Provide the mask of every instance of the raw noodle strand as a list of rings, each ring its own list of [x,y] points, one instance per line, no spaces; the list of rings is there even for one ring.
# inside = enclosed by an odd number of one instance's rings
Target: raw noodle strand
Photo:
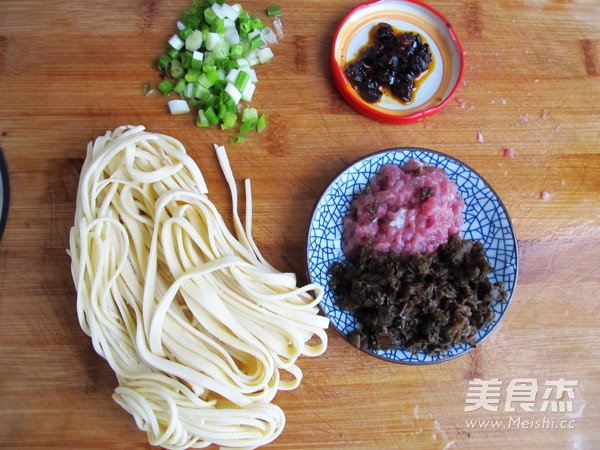
[[[128,126],[109,131],[88,144],[79,184],[74,224],[70,233],[71,272],[77,291],[77,310],[80,326],[91,338],[96,352],[106,359],[120,382],[112,398],[132,415],[138,427],[147,432],[149,443],[172,449],[201,448],[214,444],[227,448],[254,448],[272,442],[282,431],[286,421],[282,410],[271,402],[278,391],[296,388],[303,376],[296,362],[300,355],[318,356],[326,350],[328,320],[318,314],[317,306],[323,295],[320,285],[297,286],[294,274],[277,272],[261,255],[251,234],[252,208],[250,182],[246,181],[246,219],[244,228],[237,211],[237,189],[224,147],[214,147],[232,195],[234,234],[230,232],[214,204],[206,196],[208,190],[201,172],[180,142],[169,136],[146,132],[142,126]],[[314,335],[320,342],[311,343]]]

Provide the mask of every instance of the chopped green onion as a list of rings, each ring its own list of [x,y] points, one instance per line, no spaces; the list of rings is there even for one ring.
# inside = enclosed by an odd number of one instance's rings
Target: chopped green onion
[[[197,82],[201,85],[206,88],[211,88],[216,83],[208,79],[207,75],[204,73],[198,77],[198,78]]]
[[[222,11],[222,5],[220,5],[224,2],[216,1],[211,5],[211,8],[215,14],[218,18],[223,19],[225,16]]]
[[[252,18],[250,19],[251,27],[254,30],[261,30],[264,28],[264,24],[263,23],[260,19],[256,18]]]
[[[237,105],[233,99],[229,97],[225,99],[225,103],[227,110],[227,111],[238,114],[237,113]]]
[[[204,110],[204,113],[209,122],[214,125],[218,123],[219,119],[212,106],[209,106],[208,108]]]
[[[238,70],[240,69],[233,69],[228,72],[226,77],[225,79],[226,81],[234,84],[240,71]]]
[[[218,33],[214,32],[209,32],[206,39],[205,46],[207,50],[212,51],[222,39],[220,35]]]
[[[250,20],[250,16],[248,12],[246,11],[242,11],[239,13],[238,20],[241,22],[239,23],[244,23],[249,21]]]
[[[249,81],[250,77],[248,73],[244,71],[239,71],[239,72],[236,79],[234,84],[238,91],[243,92],[244,89]]]
[[[177,79],[181,78],[184,76],[185,72],[179,60],[175,59],[171,61],[170,69],[171,75],[172,78]]]
[[[215,66],[203,66],[203,70],[205,73],[207,78],[214,84],[218,82],[219,80],[219,76],[217,72],[217,70]]]
[[[221,10],[223,15],[228,19],[234,21],[239,17],[239,9],[234,8],[236,5],[231,6],[224,2],[221,6]]]
[[[243,121],[241,126],[240,129],[240,134],[244,134],[252,130],[255,130],[257,125],[257,120],[253,119],[254,120]]]
[[[202,32],[198,30],[194,30],[187,38],[185,42],[185,46],[188,51],[195,51],[199,49],[202,45],[203,39]]]
[[[171,61],[171,57],[167,54],[160,56],[157,61],[156,64],[157,69],[162,73],[160,74],[166,74],[168,70]]]
[[[238,59],[236,58],[242,57],[244,49],[242,45],[240,44],[235,44],[230,47],[230,56],[233,58]]]
[[[203,53],[196,51],[195,50],[192,54],[191,67],[193,69],[201,69],[202,67],[203,57]]]
[[[192,64],[192,53],[188,51],[183,51],[180,55],[181,66],[185,69],[190,69]]]
[[[201,72],[199,70],[191,69],[185,74],[185,80],[188,82],[197,82],[199,77],[201,74]]]
[[[275,17],[279,15],[281,15],[282,11],[281,6],[277,5],[272,5],[274,6],[269,6],[266,10],[266,12],[267,16],[271,17]]]
[[[242,94],[233,84],[229,83],[228,82],[224,90],[233,100],[237,105],[242,98]]]
[[[198,83],[197,82],[194,86],[193,93],[193,97],[197,98],[201,101],[207,101],[209,98],[210,94],[210,90],[207,88]]]
[[[238,31],[235,27],[235,22],[233,22],[233,27],[231,28],[227,28],[227,21],[226,23],[226,27],[224,35],[225,40],[229,45],[238,44],[240,41],[240,36]]]
[[[176,115],[183,114],[191,112],[190,111],[188,103],[184,100],[172,100],[168,102],[168,104],[171,114]]]
[[[185,80],[183,79],[179,79],[174,88],[174,91],[180,95],[184,95],[183,94],[185,91],[187,84]]]
[[[188,99],[192,99],[194,90],[194,83],[187,83],[184,92],[182,96]]]
[[[206,8],[204,11],[204,16],[205,20],[209,25],[213,23],[217,18],[217,17],[214,11],[210,8]]]
[[[211,25],[211,31],[218,34],[223,35],[225,32],[225,26],[224,19],[220,18],[217,18]]]
[[[168,42],[170,46],[174,49],[178,51],[182,49],[184,45],[184,43],[182,39],[177,35],[173,35],[169,40]]]
[[[233,69],[235,69],[239,68],[237,61],[233,60],[226,60],[223,64],[223,70],[227,73]]]
[[[226,112],[222,120],[222,127],[226,128],[230,128],[234,127],[237,121],[237,117],[236,113]]]
[[[179,35],[180,36],[182,40],[186,40],[193,32],[194,31],[192,28],[186,27],[184,29],[180,30]]]
[[[157,59],[155,66],[164,79],[156,88],[164,95],[178,94],[181,99],[168,102],[172,114],[182,114],[190,111],[191,107],[197,110],[196,126],[201,127],[220,125],[223,130],[238,127],[239,132],[231,138],[233,142],[242,143],[245,139],[244,134],[252,130],[264,130],[266,123],[265,116],[259,116],[255,108],[238,106],[241,101],[250,102],[254,93],[257,81],[256,72],[250,67],[268,61],[274,56],[268,45],[278,42],[271,38],[272,32],[259,18],[252,16],[238,4],[229,5],[223,0],[193,0],[193,5],[186,9],[177,22],[176,33],[169,38],[166,52]],[[281,7],[274,5],[266,10],[271,17],[281,14]],[[144,92],[150,92],[153,86],[145,85]]]
[[[168,80],[164,80],[160,83],[159,83],[157,87],[160,92],[164,95],[168,95],[172,93],[174,89],[174,88],[173,84]]]
[[[256,109],[248,107],[249,108],[245,108],[242,112],[242,116],[241,121],[244,123],[253,120],[257,120],[258,118],[258,113]]]
[[[241,69],[239,69],[245,71],[249,76],[251,78],[249,78],[251,82],[256,83],[258,82],[258,79],[256,75],[256,71],[255,70],[250,68],[251,67],[245,67]]]
[[[240,144],[244,142],[246,137],[239,135],[235,136],[231,136],[228,140],[232,143]]]
[[[257,54],[258,60],[262,63],[266,63],[272,59],[274,55],[272,51],[269,47],[265,47],[265,48],[260,49]]]
[[[261,132],[266,128],[266,117],[263,113],[263,115],[261,115],[257,121],[256,127],[258,132],[260,133]]]
[[[210,126],[210,123],[205,113],[201,108],[198,112],[198,118],[196,124],[199,127],[206,127]]]
[[[252,83],[247,83],[247,84],[242,93],[242,100],[249,102],[250,102],[254,93],[256,84]]]
[[[229,44],[224,40],[223,40],[216,44],[213,50],[213,53],[216,59],[223,59],[228,57],[229,55]]]
[[[262,37],[259,33],[250,38],[250,51],[258,49],[263,43]]]

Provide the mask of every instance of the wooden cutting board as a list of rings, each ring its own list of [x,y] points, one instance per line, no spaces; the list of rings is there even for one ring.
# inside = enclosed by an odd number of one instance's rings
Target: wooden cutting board
[[[600,251],[600,3],[591,1],[428,1],[452,22],[466,52],[465,78],[454,99],[439,114],[409,126],[380,125],[354,113],[335,91],[328,66],[331,40],[338,23],[358,1],[281,1],[285,38],[274,48],[275,60],[258,68],[259,84],[252,104],[269,117],[266,132],[250,136],[246,144],[228,147],[235,177],[253,179],[255,240],[268,260],[282,270],[295,272],[306,282],[304,252],[308,222],[313,205],[333,177],[355,159],[380,149],[402,146],[426,147],[450,154],[477,170],[494,188],[511,214],[519,241],[520,273],[516,294],[504,320],[484,344],[467,355],[442,364],[423,367],[396,365],[377,360],[351,347],[332,329],[326,355],[299,361],[305,377],[300,388],[277,395],[276,402],[287,414],[286,430],[270,448],[503,448],[600,448],[600,307],[598,303]],[[146,448],[146,436],[110,398],[117,381],[106,362],[94,353],[89,339],[79,328],[67,249],[80,169],[88,140],[122,124],[143,124],[152,131],[170,134],[182,141],[205,174],[213,201],[227,218],[231,211],[229,194],[212,150],[212,143],[227,143],[228,133],[197,129],[190,116],[170,117],[163,97],[142,97],[141,84],[158,79],[151,65],[173,32],[176,18],[189,2],[151,0],[130,2],[67,0],[31,1],[3,0],[0,15],[0,144],[9,168],[12,207],[0,249],[0,448]],[[498,411],[465,411],[469,382],[477,379],[502,381]],[[570,412],[542,411],[546,383],[562,379],[576,382]],[[539,387],[531,412],[505,404],[511,381],[535,380]],[[243,1],[246,9],[259,16],[272,1]],[[503,156],[504,148],[514,148],[513,158]],[[481,421],[504,421],[496,426]]]

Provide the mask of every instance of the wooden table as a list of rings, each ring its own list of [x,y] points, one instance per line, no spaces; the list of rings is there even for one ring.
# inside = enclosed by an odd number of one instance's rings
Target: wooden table
[[[600,3],[592,1],[430,1],[455,27],[466,52],[465,78],[454,99],[438,114],[408,127],[377,124],[353,112],[335,91],[328,66],[330,43],[337,24],[358,1],[281,0],[285,38],[274,48],[276,59],[258,69],[260,82],[252,104],[268,115],[268,130],[228,149],[236,177],[253,179],[256,241],[268,260],[280,269],[305,274],[304,248],[311,209],[328,182],[351,161],[379,149],[400,146],[419,146],[439,150],[462,160],[483,175],[504,201],[515,225],[519,243],[520,275],[515,297],[503,322],[481,347],[453,361],[424,367],[397,365],[379,361],[355,349],[330,328],[330,347],[323,357],[299,361],[306,377],[298,390],[280,393],[275,400],[287,414],[286,430],[270,448],[444,448],[600,448],[600,150]],[[81,163],[88,140],[122,124],[143,124],[152,131],[173,135],[182,141],[203,170],[213,200],[227,218],[231,211],[229,194],[210,144],[227,142],[228,133],[196,129],[190,116],[170,117],[163,97],[140,95],[142,82],[158,79],[150,63],[161,52],[188,0],[127,2],[68,0],[31,1],[3,0],[0,15],[0,143],[9,167],[12,196],[8,224],[0,245],[0,446],[4,448],[148,448],[146,436],[110,398],[117,381],[106,362],[94,353],[89,339],[78,327],[67,247]],[[469,382],[478,379],[503,381],[498,411],[465,411]],[[541,411],[546,383],[561,379],[579,382],[573,389],[572,412]],[[505,408],[511,381],[534,379],[539,387],[532,412]],[[273,1],[247,0],[243,7],[260,16]],[[504,148],[514,148],[514,158],[502,156]],[[501,426],[479,421],[502,420]]]

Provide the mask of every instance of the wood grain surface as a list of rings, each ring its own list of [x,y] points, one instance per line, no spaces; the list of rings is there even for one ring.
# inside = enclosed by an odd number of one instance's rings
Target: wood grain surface
[[[395,365],[377,360],[353,348],[331,329],[329,350],[320,358],[299,360],[305,379],[297,390],[279,393],[275,400],[287,414],[287,428],[269,448],[278,449],[531,448],[600,449],[600,5],[597,1],[491,0],[429,0],[454,26],[467,54],[464,79],[453,100],[438,114],[416,124],[401,126],[377,124],[353,112],[334,89],[328,64],[330,43],[337,24],[359,1],[281,0],[285,37],[274,49],[276,56],[268,65],[257,67],[260,81],[252,104],[269,117],[265,133],[251,135],[244,145],[228,145],[235,177],[253,179],[255,238],[264,255],[279,269],[298,273],[304,282],[306,232],[312,208],[324,188],[338,172],[360,156],[388,147],[417,146],[440,150],[467,163],[485,177],[505,203],[515,226],[519,244],[520,274],[516,294],[504,320],[485,343],[467,355],[446,363],[422,367]],[[2,0],[0,7],[0,144],[9,167],[12,197],[8,223],[0,245],[0,448],[148,448],[146,436],[110,398],[117,381],[106,362],[94,353],[89,339],[78,327],[75,308],[76,295],[70,273],[70,261],[65,251],[73,218],[79,173],[88,141],[121,124],[143,124],[150,130],[180,138],[204,172],[212,198],[226,218],[230,212],[229,193],[212,150],[212,143],[227,143],[228,133],[196,129],[191,116],[170,117],[162,96],[142,97],[141,83],[158,80],[151,63],[162,51],[187,0],[160,1]],[[499,411],[464,411],[469,382],[477,378],[503,381]],[[541,412],[544,382],[561,379],[578,381],[570,413]],[[540,387],[533,412],[505,410],[504,401],[510,381],[535,378]],[[246,0],[242,6],[260,16],[272,0]],[[468,426],[471,420],[503,420],[503,427]],[[508,423],[515,418],[535,421],[530,429]],[[556,429],[533,425],[552,419]],[[502,156],[504,148],[514,148],[514,158]]]

